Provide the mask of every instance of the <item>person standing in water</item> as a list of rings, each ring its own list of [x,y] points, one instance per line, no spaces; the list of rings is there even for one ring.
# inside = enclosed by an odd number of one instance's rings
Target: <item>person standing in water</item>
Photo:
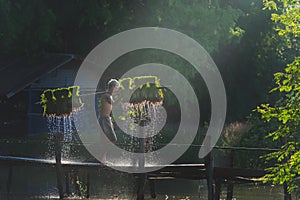
[[[114,128],[110,115],[112,110],[112,105],[114,101],[112,95],[115,89],[116,91],[120,85],[120,83],[115,79],[111,79],[107,84],[107,89],[105,93],[101,95],[100,99],[100,103],[99,118],[98,118],[100,126],[102,129],[106,137],[114,144],[117,140],[116,134]],[[102,157],[103,161],[107,162],[106,159],[107,150],[107,146],[105,144],[104,147],[105,149],[102,150],[103,155]]]

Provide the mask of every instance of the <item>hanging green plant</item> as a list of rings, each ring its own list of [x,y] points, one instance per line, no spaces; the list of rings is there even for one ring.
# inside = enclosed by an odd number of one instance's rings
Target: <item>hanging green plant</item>
[[[125,96],[126,92],[128,93],[134,91],[130,97],[129,102],[124,102],[129,104],[127,105],[131,108],[128,111],[127,115],[135,121],[133,122],[141,126],[145,126],[150,123],[151,120],[149,114],[149,109],[153,104],[160,105],[162,104],[164,97],[163,90],[160,84],[158,77],[154,76],[138,76],[140,77],[127,78],[119,79],[121,92],[119,93],[120,97]],[[123,120],[127,120],[125,116],[118,117]]]
[[[45,90],[41,95],[41,102],[40,102],[43,108],[43,115],[50,116],[50,115],[59,116],[69,115],[75,110],[77,110],[81,108],[83,104],[82,103],[80,98],[79,91],[80,87],[78,86],[72,86],[65,88],[49,89]],[[73,100],[73,106],[72,103],[72,98]]]
[[[129,103],[137,104],[142,102],[147,101],[154,103],[162,103],[164,96],[163,91],[158,78],[157,76],[140,76],[131,78],[130,77],[121,79],[119,80],[120,84],[121,91],[124,92],[128,92],[128,90],[134,90],[134,91],[129,101]]]

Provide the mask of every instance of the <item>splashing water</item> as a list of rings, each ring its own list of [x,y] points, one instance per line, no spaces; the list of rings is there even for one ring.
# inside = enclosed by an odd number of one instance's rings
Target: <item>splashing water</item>
[[[76,121],[77,121],[81,111],[77,111],[73,112],[69,115],[60,116],[50,115],[47,116],[47,123],[49,131],[48,138],[49,143],[48,145],[48,149],[47,156],[52,158],[55,154],[55,147],[54,145],[55,135],[60,133],[63,137],[61,142],[62,144],[62,158],[67,159],[71,158],[71,152],[72,142],[76,142],[77,138],[75,137],[75,133],[77,133],[75,126]]]
[[[132,158],[128,159],[129,152],[141,152],[141,143],[140,136],[143,135],[145,148],[143,153],[153,153],[160,148],[159,141],[163,135],[159,132],[165,123],[165,114],[166,114],[161,102],[155,103],[148,101],[144,101],[140,103],[123,103],[122,106],[123,115],[125,120],[122,120],[123,132],[122,136],[120,138],[122,142],[121,147],[127,151],[119,161],[119,158],[117,162],[113,164],[130,165],[137,165],[138,161],[136,158]],[[74,111],[68,115],[61,116],[51,115],[47,115],[47,123],[49,131],[48,138],[49,143],[47,156],[51,158],[55,157],[55,147],[54,143],[55,139],[55,134],[59,133],[63,136],[61,140],[62,148],[62,159],[69,160],[74,158],[74,152],[73,143],[79,142],[78,134],[79,132],[89,133],[84,132],[86,126],[89,126],[87,111],[83,106],[82,109]],[[154,165],[159,163],[156,154],[146,161],[145,165]]]
[[[159,139],[161,139],[162,135],[159,131],[165,123],[165,111],[161,103],[155,103],[148,101],[144,101],[138,104],[128,103],[123,103],[122,108],[124,116],[123,124],[122,125],[124,134],[122,135],[124,144],[122,144],[123,147],[128,153],[122,156],[128,158],[129,152],[133,152],[146,153],[154,152],[160,148],[159,143]],[[156,159],[155,155],[151,160],[147,160],[146,166],[160,162]],[[136,165],[138,161],[131,157],[132,165]],[[144,142],[144,152],[141,152],[141,142]],[[140,140],[141,135],[145,140]]]

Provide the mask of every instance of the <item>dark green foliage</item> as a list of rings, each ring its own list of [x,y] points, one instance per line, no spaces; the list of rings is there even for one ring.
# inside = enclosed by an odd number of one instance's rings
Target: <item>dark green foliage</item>
[[[60,46],[61,42],[61,38],[57,36],[56,28],[57,18],[53,10],[48,7],[46,2],[42,1],[34,0],[29,3],[27,1],[21,0],[17,1],[1,0],[0,3],[0,37],[1,45],[0,49],[2,54],[3,53],[24,54],[32,56],[39,53],[44,51],[47,48],[51,49]]]
[[[300,59],[299,50],[300,44],[299,40],[300,34],[300,9],[299,2],[292,0],[281,0],[275,1],[269,0],[265,0],[265,9],[273,10],[271,17],[275,24],[275,28],[278,33],[277,37],[281,38],[283,42],[277,49],[277,53],[285,61],[286,67],[284,72],[279,72],[274,74],[276,86],[272,90],[271,92],[277,92],[281,93],[281,98],[277,99],[276,103],[268,103],[260,105],[257,110],[261,115],[263,120],[269,124],[275,124],[275,129],[267,135],[275,141],[279,142],[281,146],[280,151],[268,154],[265,158],[268,161],[275,162],[275,164],[265,170],[269,171],[265,177],[265,181],[270,181],[275,184],[287,184],[289,192],[299,190],[300,180],[299,181],[300,171],[300,139],[299,135],[300,125],[300,111],[299,107],[300,103],[300,89],[299,85],[300,75]]]
[[[149,26],[169,28],[184,33],[196,40],[200,44],[210,53],[217,53],[222,46],[233,43],[237,45],[243,36],[243,27],[237,23],[240,17],[245,15],[242,10],[243,6],[238,6],[241,2],[232,0],[228,1],[216,0],[212,1],[186,0],[134,0],[128,1],[118,0],[114,1],[102,0],[88,0],[84,1],[72,0],[67,1],[51,0],[40,1],[34,0],[29,3],[23,0],[10,1],[8,0],[1,0],[0,3],[0,51],[13,54],[24,54],[32,56],[45,52],[74,53],[84,57],[89,52],[98,44],[109,37],[122,31],[134,28]],[[159,52],[155,52],[148,55],[155,62],[165,63],[179,70],[190,81],[194,81],[196,92],[204,96],[205,85],[200,87],[197,78],[199,75],[187,62],[182,59],[180,60],[174,56],[165,56]],[[127,62],[122,62],[114,72],[117,74],[125,69]],[[144,56],[135,56],[134,60],[138,58],[141,62],[145,63],[149,60]],[[131,62],[128,66],[135,66]],[[126,60],[131,60],[128,56]],[[231,70],[228,74],[232,74]],[[206,108],[210,106],[202,106]]]
[[[51,0],[42,1],[34,0],[29,3],[24,0],[11,1],[7,0],[0,0],[0,30],[1,50],[10,53],[24,53],[28,55],[38,54],[42,51],[47,51],[72,52],[81,54],[85,54],[91,50],[94,46],[108,37],[121,31],[138,27],[153,26],[157,26],[169,28],[177,30],[187,34],[199,42],[210,52],[216,51],[219,44],[231,39],[232,34],[231,29],[236,29],[235,22],[242,13],[239,9],[232,8],[230,4],[226,4],[220,5],[221,0],[215,1],[210,4],[206,1],[191,0],[187,1],[179,0],[178,1],[142,0],[123,1],[91,0],[83,1],[71,0],[67,1]]]

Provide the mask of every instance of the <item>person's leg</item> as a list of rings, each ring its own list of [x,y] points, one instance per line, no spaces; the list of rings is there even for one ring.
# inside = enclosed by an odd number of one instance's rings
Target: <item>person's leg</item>
[[[116,135],[112,126],[112,123],[110,117],[102,117],[100,121],[100,125],[104,133],[105,134],[101,136],[101,144],[100,157],[102,162],[106,164],[112,164],[107,161],[107,154],[109,146],[109,143],[115,143],[117,139],[116,136]]]
[[[105,135],[110,142],[115,143],[117,140],[116,134],[114,130],[112,122],[110,118],[111,117],[105,117],[101,120],[101,124],[100,124]]]
[[[107,149],[107,145],[105,143],[101,143],[100,148],[100,155],[99,156],[102,163],[105,163],[106,161]]]

